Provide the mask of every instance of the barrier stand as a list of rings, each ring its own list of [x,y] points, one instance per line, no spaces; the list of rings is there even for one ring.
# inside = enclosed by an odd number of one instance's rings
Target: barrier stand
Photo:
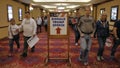
[[[69,52],[70,50],[70,42],[69,38],[67,38],[68,42],[67,49],[68,53],[67,51],[67,58],[50,58],[50,42],[49,44],[50,39],[55,39],[53,38],[48,38],[48,41],[47,39],[48,42],[47,41],[48,44],[47,48],[48,52],[48,53],[45,60],[45,66],[47,66],[49,61],[52,60],[65,60],[69,63],[66,65],[71,66],[71,60]],[[63,39],[65,39],[64,37]],[[57,39],[58,39],[58,38],[57,37]]]
[[[48,38],[47,42],[48,46],[47,47],[48,53],[45,60],[45,65],[47,65],[50,60],[59,60],[57,59],[62,60],[66,60],[67,61],[69,66],[71,66],[71,60],[69,52],[70,50],[70,42],[69,38],[68,23],[68,13],[66,12],[51,12],[50,11],[49,16],[48,20],[49,18],[48,23]],[[68,53],[67,51],[68,55],[67,53],[67,58],[50,58],[50,41],[49,43],[50,39],[67,39],[68,41],[67,49]]]

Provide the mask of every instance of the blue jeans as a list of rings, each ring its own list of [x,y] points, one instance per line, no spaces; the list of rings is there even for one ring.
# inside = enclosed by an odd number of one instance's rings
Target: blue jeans
[[[97,56],[103,56],[104,48],[106,40],[106,37],[98,37],[98,41],[99,47],[98,51]]]
[[[85,34],[83,38],[82,36],[80,40],[81,40],[80,46],[81,44],[80,54],[80,58],[81,58],[83,62],[88,62],[88,55],[91,47],[92,41],[91,37],[90,36],[90,35]]]
[[[16,35],[15,36],[14,34],[13,39],[9,39],[9,45],[11,54],[13,51],[13,46],[14,40],[17,45],[17,48],[20,48],[19,38],[19,34]]]

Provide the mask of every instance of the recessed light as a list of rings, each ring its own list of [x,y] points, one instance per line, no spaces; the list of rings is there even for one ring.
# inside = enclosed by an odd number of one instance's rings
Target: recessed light
[[[63,6],[58,6],[57,9],[65,9],[65,7]]]
[[[81,5],[69,5],[71,6],[66,6],[66,8],[75,8]]]
[[[92,0],[32,0],[35,2],[90,2]]]
[[[42,7],[47,8],[56,8],[56,6],[48,5],[41,5]]]
[[[53,5],[62,6],[66,6],[70,4],[66,3],[56,3]]]

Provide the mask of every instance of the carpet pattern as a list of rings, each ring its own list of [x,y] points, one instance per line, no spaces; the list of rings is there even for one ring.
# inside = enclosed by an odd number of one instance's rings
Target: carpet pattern
[[[78,59],[78,58],[80,54],[80,45],[76,46],[75,47],[74,40],[74,34],[72,30],[70,29],[71,30],[70,33],[70,38],[69,36],[70,42],[70,53],[71,63],[71,67],[67,65],[67,62],[62,60],[50,60],[50,61],[47,66],[43,65],[45,64],[44,62],[47,55],[47,31],[46,33],[43,29],[42,33],[39,33],[38,35],[40,39],[38,43],[36,45],[35,52],[33,53],[30,52],[30,47],[28,51],[28,56],[25,58],[20,58],[20,54],[22,53],[23,45],[23,37],[21,33],[20,37],[21,35],[20,42],[21,47],[20,45],[21,52],[20,50],[20,52],[16,52],[17,46],[16,48],[16,44],[14,44],[14,56],[12,57],[7,57],[9,48],[8,44],[8,40],[7,38],[0,40],[0,68],[120,68],[120,62],[110,61],[110,55],[111,47],[105,47],[104,55],[105,59],[105,61],[99,62],[96,60],[96,56],[98,48],[98,44],[97,40],[93,38],[93,40],[91,41],[93,41],[91,49],[89,55],[89,64],[88,66],[84,66]],[[49,53],[50,51],[50,57],[53,58],[66,58],[67,56],[67,47],[68,41],[65,39],[51,39],[49,40],[50,44],[50,48]],[[116,58],[120,61],[120,46],[117,50],[116,54]]]

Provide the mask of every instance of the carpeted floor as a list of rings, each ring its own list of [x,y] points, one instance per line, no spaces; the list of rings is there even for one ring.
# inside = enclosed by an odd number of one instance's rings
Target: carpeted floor
[[[70,38],[69,36],[70,42],[70,54],[71,62],[71,66],[68,66],[66,61],[58,60],[50,60],[50,61],[47,66],[45,66],[45,62],[44,62],[48,52],[47,49],[47,31],[46,33],[43,29],[42,33],[39,33],[38,35],[40,39],[38,43],[36,45],[35,52],[33,53],[30,52],[30,48],[29,47],[28,56],[25,58],[20,58],[20,54],[22,53],[23,45],[23,37],[21,33],[20,43],[21,45],[21,50],[20,52],[16,52],[16,43],[14,46],[14,56],[12,57],[7,57],[9,48],[8,44],[8,40],[7,38],[0,40],[0,68],[120,68],[120,62],[110,61],[110,55],[111,47],[105,47],[104,55],[105,59],[105,61],[99,62],[96,60],[96,56],[98,48],[98,43],[96,39],[93,39],[92,47],[90,52],[89,55],[89,65],[87,66],[85,66],[78,60],[80,48],[79,44],[78,46],[75,46],[74,41],[74,34],[72,30],[70,29],[71,30],[70,33]],[[66,58],[67,56],[67,47],[68,41],[65,39],[50,39],[50,48],[49,53],[50,51],[50,57],[53,58]],[[120,46],[117,50],[116,54],[116,58],[120,61]]]

